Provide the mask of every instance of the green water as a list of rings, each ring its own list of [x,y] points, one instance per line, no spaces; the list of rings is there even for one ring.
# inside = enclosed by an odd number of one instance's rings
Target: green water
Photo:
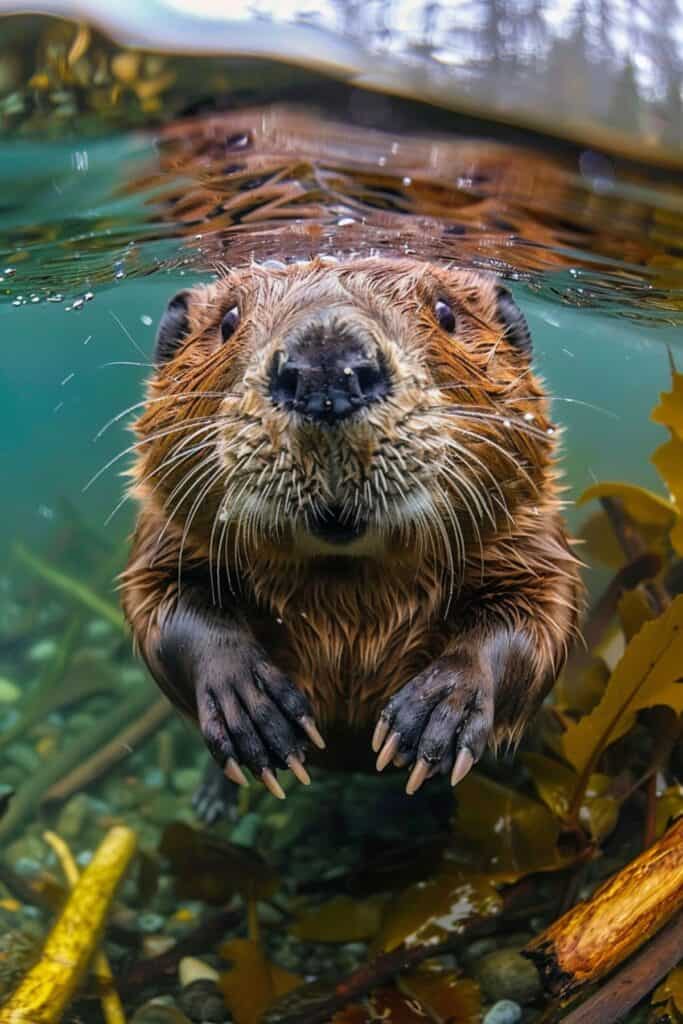
[[[203,188],[205,167],[169,169],[175,143],[149,128],[98,139],[71,137],[66,141],[13,140],[0,142],[0,341],[0,472],[3,500],[0,573],[0,734],[16,727],[41,691],[100,680],[99,692],[46,708],[0,752],[0,783],[15,791],[14,808],[31,782],[45,778],[25,802],[20,821],[0,839],[14,882],[56,871],[56,858],[41,838],[46,823],[68,839],[82,867],[111,823],[129,823],[155,865],[151,895],[139,878],[127,880],[121,898],[130,912],[128,940],[113,936],[110,952],[129,1007],[174,987],[169,979],[136,986],[129,973],[139,957],[160,954],[198,922],[209,905],[229,903],[230,884],[212,900],[196,887],[176,894],[158,846],[165,826],[177,821],[199,826],[191,801],[207,760],[199,737],[176,717],[131,751],[122,739],[119,762],[65,800],[43,801],[45,792],[112,737],[88,741],[122,707],[153,693],[152,684],[116,623],[115,573],[122,565],[135,510],[124,498],[130,422],[141,399],[158,320],[170,295],[189,283],[210,278],[216,265],[268,257],[305,258],[318,251],[336,255],[407,252],[499,273],[509,281],[534,337],[535,362],[554,398],[554,418],[563,428],[569,522],[578,531],[586,514],[573,501],[596,480],[625,480],[664,492],[648,456],[668,435],[648,417],[670,379],[670,359],[683,367],[683,274],[679,257],[683,199],[674,180],[659,180],[614,158],[609,186],[580,172],[580,151],[561,158],[558,173],[567,193],[544,192],[545,154],[496,150],[496,166],[519,166],[522,182],[487,176],[489,136],[474,139],[481,149],[461,162],[458,148],[465,140],[456,114],[450,136],[391,131],[380,123],[341,130],[346,108],[331,116],[304,105],[298,111],[312,120],[301,134],[283,120],[275,140],[258,136],[264,113],[240,112],[226,137],[254,127],[256,162],[242,182],[222,182],[225,202],[253,189],[259,212],[259,148],[287,156],[289,178],[319,211],[277,220],[262,208],[256,220],[227,217],[214,201],[194,219],[182,216],[181,199]],[[426,804],[407,821],[393,781],[319,779],[309,791],[287,785],[291,800],[283,807],[253,786],[239,810],[216,827],[216,834],[266,856],[280,875],[283,900],[261,903],[265,947],[280,966],[311,978],[337,976],[363,961],[369,950],[364,938],[335,945],[294,940],[281,925],[307,892],[336,896],[336,880],[372,876],[382,844],[406,844],[439,831]],[[44,906],[15,908],[17,890],[0,877],[0,931],[37,943],[50,918]],[[92,991],[65,1020],[101,1021]],[[421,205],[412,184],[443,191],[444,212]],[[83,748],[83,754],[48,780],[48,766],[69,750]],[[212,172],[226,176],[240,156],[213,154]],[[108,603],[104,610],[73,590],[74,581]],[[450,158],[438,166],[434,155],[441,145],[454,147]],[[194,951],[218,967],[214,947]],[[525,186],[524,175],[538,170],[541,184]],[[386,100],[400,124],[401,103]],[[242,920],[224,934],[245,934]],[[303,238],[301,223],[321,228]],[[538,999],[523,1019],[534,1020]]]

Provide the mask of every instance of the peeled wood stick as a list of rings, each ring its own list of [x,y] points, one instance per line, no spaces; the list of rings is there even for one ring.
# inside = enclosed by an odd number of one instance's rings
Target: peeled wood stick
[[[666,924],[683,906],[683,817],[678,819],[659,841],[651,846],[598,889],[590,899],[575,906],[525,947],[524,952],[536,965],[547,989],[555,995],[565,998],[584,984],[597,981],[617,966]]]
[[[99,943],[107,914],[117,886],[135,851],[136,841],[134,831],[117,825],[108,832],[70,894],[59,917],[47,938],[39,961],[27,974],[0,1010],[0,1024],[57,1024],[78,986]]]
[[[172,706],[166,698],[160,697],[131,724],[83,762],[52,785],[43,795],[43,802],[66,799],[74,793],[82,790],[115,766],[118,762],[133,752],[136,747],[155,733],[172,713]]]
[[[668,974],[683,957],[683,911],[681,911],[631,960],[582,1004],[561,1016],[562,1024],[615,1024]]]
[[[125,1014],[118,993],[115,988],[113,976],[109,962],[102,948],[94,954],[92,972],[98,983],[100,990],[100,998],[104,1018],[107,1024],[126,1024]],[[59,860],[66,879],[71,889],[78,883],[80,873],[67,844],[59,835],[47,830],[43,835],[46,842],[51,846]]]
[[[39,768],[18,789],[0,823],[0,847],[21,827],[26,819],[34,816],[36,808],[46,790],[114,736],[132,720],[142,715],[154,700],[154,693],[151,687],[144,687],[125,695],[120,694],[119,702],[113,711],[104,717],[90,730],[84,731],[54,756],[42,762]]]

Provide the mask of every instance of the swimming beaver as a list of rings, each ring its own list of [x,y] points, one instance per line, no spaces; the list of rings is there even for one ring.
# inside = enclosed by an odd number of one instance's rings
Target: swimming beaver
[[[561,669],[576,623],[581,588],[560,511],[555,432],[542,383],[532,371],[530,330],[509,292],[491,276],[407,259],[352,259],[340,262],[317,258],[288,266],[274,261],[224,270],[214,283],[181,292],[172,298],[160,324],[145,411],[135,425],[138,438],[133,490],[142,507],[123,584],[123,604],[139,648],[157,682],[178,708],[197,720],[209,750],[231,780],[245,784],[244,765],[276,795],[285,796],[274,771],[288,767],[307,784],[306,748],[325,748],[321,730],[333,738],[319,762],[359,768],[374,749],[377,767],[410,766],[406,791],[413,793],[434,773],[449,773],[454,786],[490,745],[515,743]]]

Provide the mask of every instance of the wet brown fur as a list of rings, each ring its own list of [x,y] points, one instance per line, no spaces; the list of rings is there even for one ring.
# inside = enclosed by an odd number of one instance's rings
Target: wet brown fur
[[[158,658],[159,637],[184,588],[197,587],[216,614],[239,612],[269,656],[309,698],[321,725],[363,730],[373,726],[389,697],[436,659],[452,654],[473,667],[473,678],[487,673],[484,656],[495,666],[501,635],[515,641],[495,680],[495,724],[490,743],[515,742],[556,677],[576,628],[580,583],[560,511],[555,431],[542,383],[508,337],[497,312],[496,282],[488,276],[409,260],[363,259],[332,265],[319,259],[277,270],[254,265],[223,272],[216,282],[191,291],[190,336],[149,381],[147,408],[134,426],[139,440],[132,486],[141,508],[129,565],[123,579],[123,603],[137,642],[160,685],[186,713],[196,715],[194,693],[171,682]],[[390,397],[331,430],[308,425],[273,404],[268,393],[268,368],[287,331],[295,330],[302,317],[332,303],[372,334],[391,373]],[[305,512],[333,500],[370,521],[370,531],[346,551],[313,540],[304,527]],[[228,344],[220,345],[220,318],[236,303],[242,311],[240,327]],[[458,317],[455,333],[447,335],[435,320],[434,301],[448,299]],[[191,436],[205,425],[194,417],[216,417],[215,430]]]

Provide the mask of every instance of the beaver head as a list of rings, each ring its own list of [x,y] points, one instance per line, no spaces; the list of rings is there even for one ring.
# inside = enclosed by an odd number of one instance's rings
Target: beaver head
[[[216,282],[181,292],[172,299],[160,324],[146,410],[137,423],[139,457],[134,471],[138,495],[157,505],[167,521],[203,548],[211,561],[234,563],[256,551],[271,558],[298,559],[432,555],[455,572],[477,550],[485,533],[500,531],[522,502],[530,510],[552,473],[553,439],[545,395],[531,368],[531,341],[526,321],[508,291],[490,276],[408,260],[366,259],[335,263],[317,257],[308,263],[255,265],[222,271]]]

